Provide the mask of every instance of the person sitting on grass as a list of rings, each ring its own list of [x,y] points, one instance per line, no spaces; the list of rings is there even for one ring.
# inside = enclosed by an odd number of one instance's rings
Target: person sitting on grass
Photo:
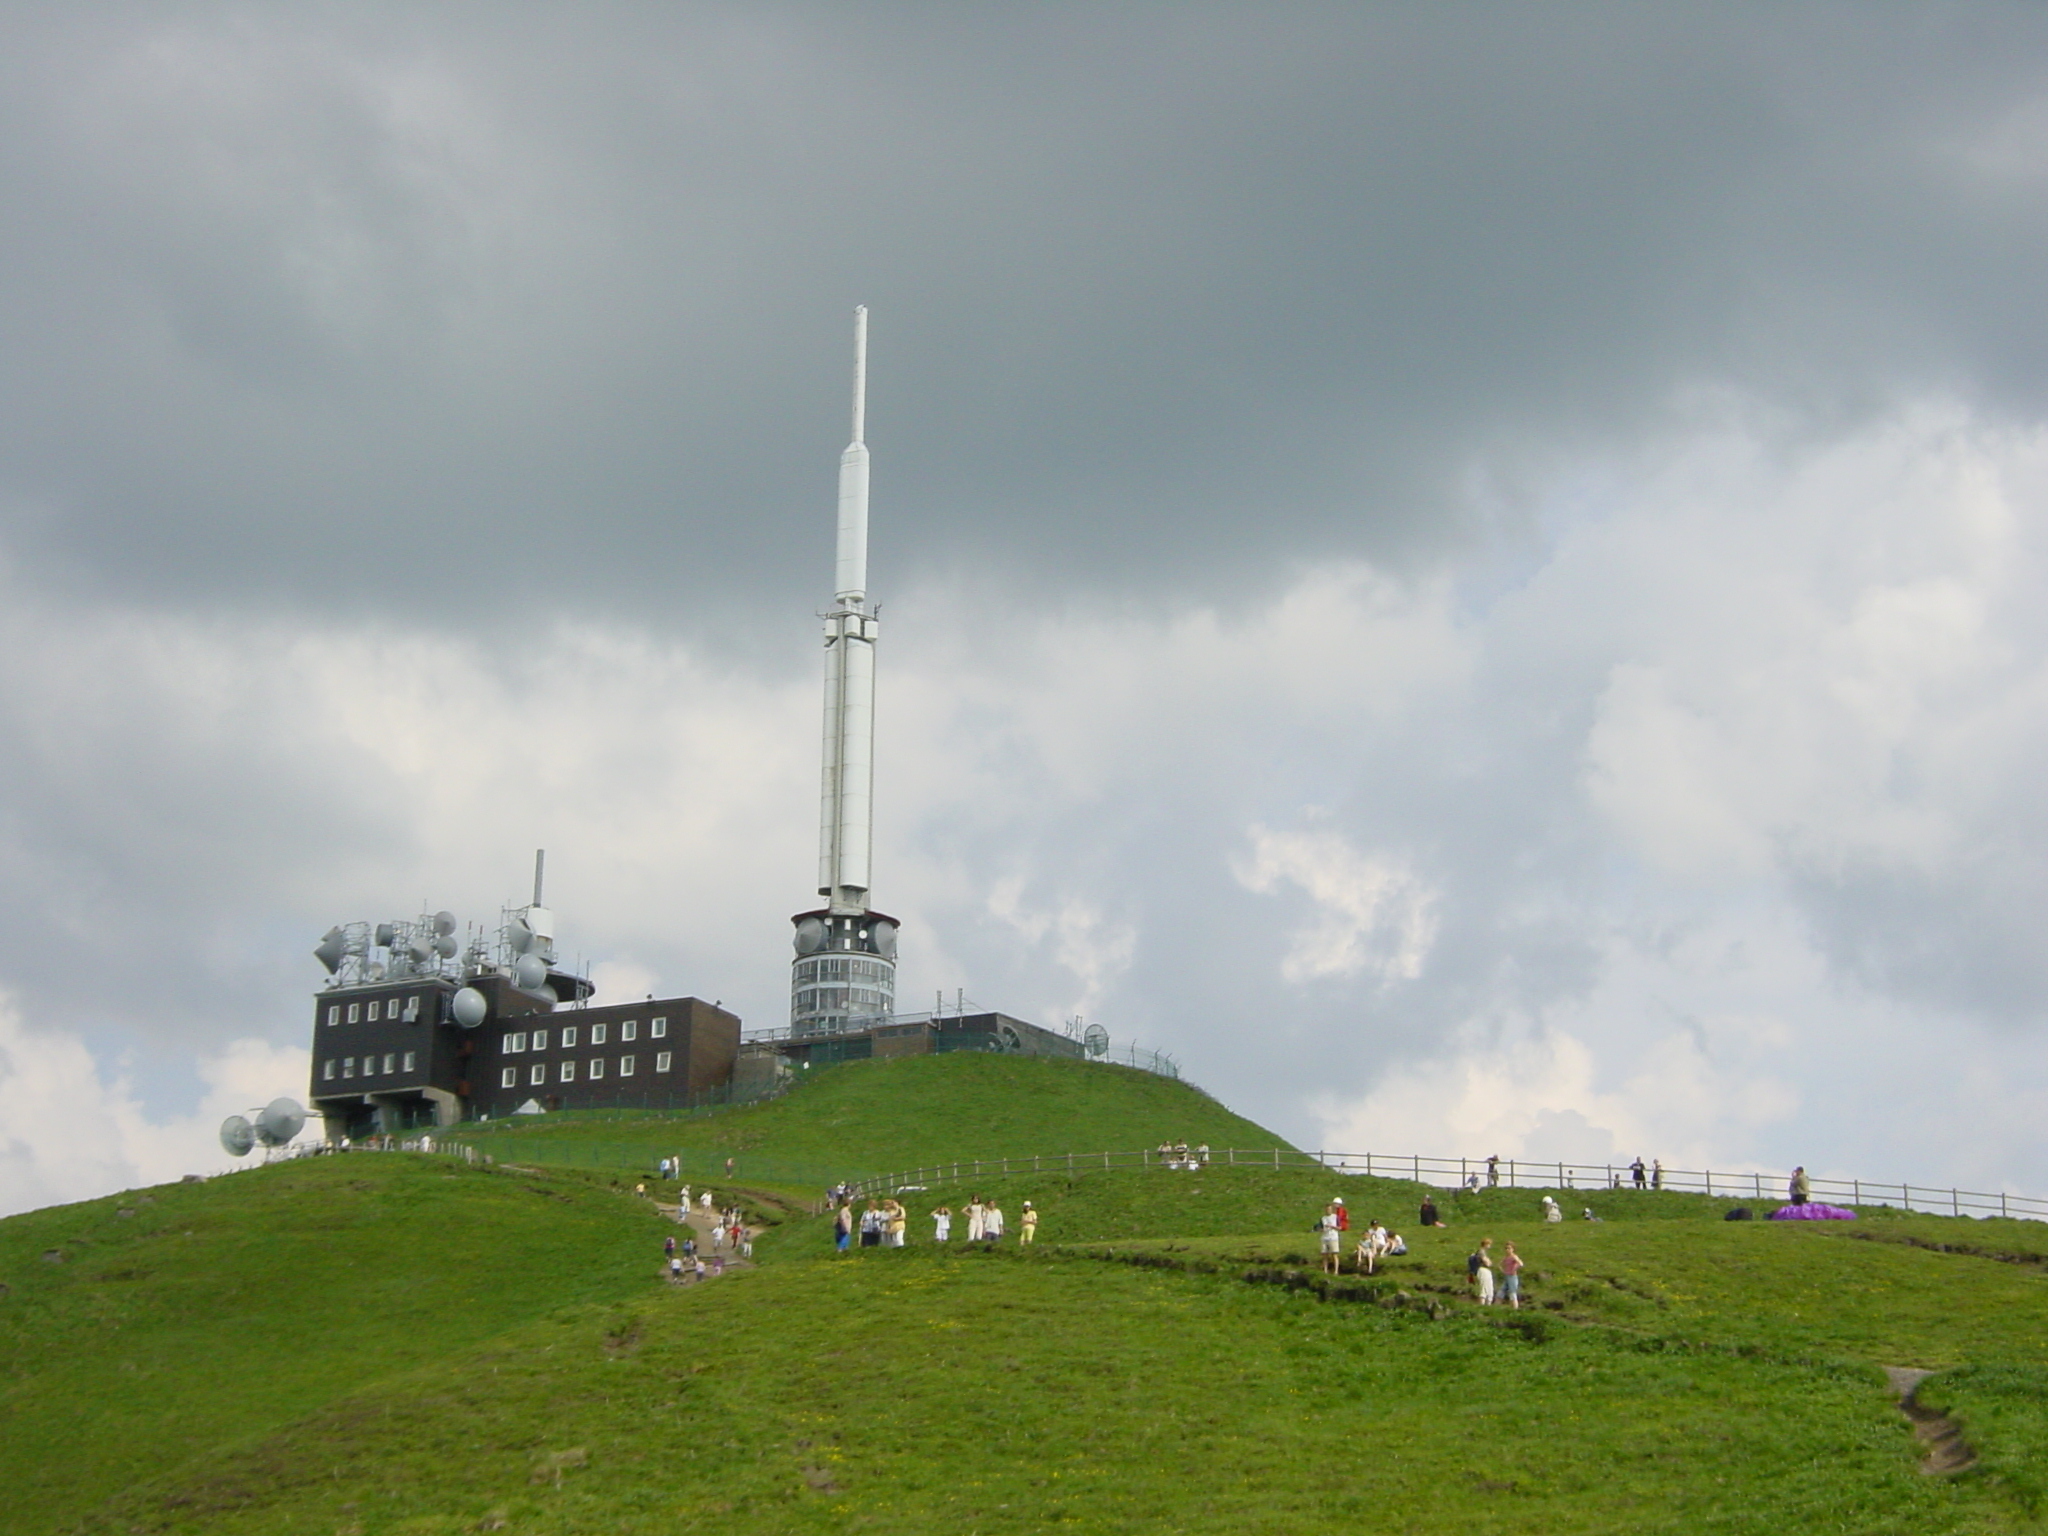
[[[1387,1256],[1407,1256],[1408,1249],[1404,1239],[1397,1233],[1390,1233],[1388,1237]]]
[[[1561,1209],[1553,1197],[1546,1194],[1542,1198],[1542,1220],[1546,1223],[1560,1223],[1563,1219]]]
[[[1425,1228],[1439,1228],[1444,1226],[1439,1217],[1438,1208],[1432,1196],[1426,1195],[1421,1204],[1419,1214],[1420,1224]]]
[[[1375,1274],[1378,1260],[1388,1251],[1387,1232],[1377,1219],[1373,1219],[1357,1245],[1356,1254],[1357,1266],[1360,1273]]]

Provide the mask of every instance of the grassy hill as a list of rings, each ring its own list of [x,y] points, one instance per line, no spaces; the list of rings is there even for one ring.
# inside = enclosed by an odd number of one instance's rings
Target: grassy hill
[[[669,1533],[708,1522],[740,1532],[1294,1532],[1316,1524],[1364,1532],[2038,1532],[2048,1511],[2048,1226],[1875,1212],[1852,1224],[1729,1223],[1702,1197],[1624,1192],[1594,1196],[1602,1222],[1543,1227],[1526,1190],[1443,1199],[1447,1230],[1412,1226],[1418,1186],[1281,1168],[1140,1169],[982,1182],[1013,1214],[1027,1197],[1045,1213],[1036,1250],[936,1248],[920,1220],[911,1247],[834,1257],[825,1220],[787,1211],[757,1245],[758,1268],[678,1289],[655,1278],[664,1221],[606,1174],[485,1168],[402,1154],[321,1159],[0,1221],[0,1471],[11,1496],[0,1526],[12,1532]],[[1050,1123],[1029,1125],[1033,1064],[962,1056],[961,1077],[880,1069],[805,1107],[831,1076],[751,1116],[812,1156],[830,1116],[895,1164],[964,1131],[945,1101],[993,1089],[1011,1110],[1009,1149],[1056,1149],[1071,1103],[1049,1094]],[[1390,1215],[1414,1251],[1380,1277],[1319,1278],[1308,1224],[1337,1189],[1359,1215]],[[1954,1413],[1978,1459],[1967,1471],[1934,1477],[1883,1381],[1887,1364],[1936,1370],[1921,1399]],[[1524,1311],[1479,1310],[1464,1297],[1463,1256],[1482,1234],[1517,1242],[1531,1262]],[[770,1159],[785,1149],[764,1130],[735,1154]],[[1124,1143],[1206,1134],[1192,1126],[1140,1130]],[[921,1191],[916,1204],[963,1201],[966,1184]],[[906,1156],[886,1157],[889,1112],[901,1120]]]
[[[686,1173],[701,1178],[721,1173],[729,1156],[743,1178],[820,1188],[848,1177],[958,1158],[1048,1155],[1152,1146],[1171,1139],[1220,1147],[1285,1148],[1289,1143],[1184,1083],[1127,1067],[1062,1059],[958,1052],[888,1061],[857,1061],[824,1069],[780,1099],[694,1118],[524,1117],[462,1128],[458,1136],[497,1157],[530,1163],[651,1169],[662,1156],[681,1156]]]

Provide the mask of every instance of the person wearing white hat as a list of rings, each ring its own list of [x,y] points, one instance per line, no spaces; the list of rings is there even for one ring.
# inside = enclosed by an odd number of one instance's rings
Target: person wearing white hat
[[[1034,1243],[1038,1222],[1038,1213],[1032,1202],[1027,1200],[1023,1203],[1020,1224],[1019,1245],[1028,1245]]]

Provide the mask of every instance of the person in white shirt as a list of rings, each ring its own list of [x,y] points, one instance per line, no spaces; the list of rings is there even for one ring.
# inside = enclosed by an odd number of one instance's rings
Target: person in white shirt
[[[949,1207],[941,1207],[930,1212],[935,1224],[934,1241],[940,1244],[949,1243],[952,1214]]]
[[[1004,1214],[998,1205],[991,1201],[986,1207],[984,1213],[984,1235],[986,1240],[992,1243],[999,1241],[1004,1234]]]

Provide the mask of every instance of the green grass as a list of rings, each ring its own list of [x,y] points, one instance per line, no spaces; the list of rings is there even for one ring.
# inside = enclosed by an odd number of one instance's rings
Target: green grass
[[[494,1170],[405,1155],[319,1159],[0,1221],[0,1468],[7,1533],[665,1533],[709,1523],[738,1532],[1291,1532],[1334,1523],[1356,1531],[1985,1533],[2042,1530],[2048,1473],[2048,1226],[1875,1212],[1852,1224],[1724,1223],[1725,1201],[1669,1193],[1560,1195],[1608,1219],[1541,1225],[1532,1190],[1439,1197],[1448,1230],[1415,1226],[1420,1186],[1303,1169],[1095,1170],[937,1183],[914,1196],[913,1247],[833,1255],[828,1223],[757,1185],[759,1268],[672,1290],[655,1273],[664,1224],[623,1172],[519,1171],[542,1158],[510,1151]],[[1001,1109],[983,1152],[1047,1156],[1070,1136],[1135,1147],[1172,1135],[1230,1145],[1227,1111],[1142,1073],[964,1055],[832,1071],[780,1103],[655,1129],[723,1134],[744,1176],[841,1151],[854,1170],[937,1160]],[[1413,1252],[1376,1277],[1322,1281],[1309,1224],[1339,1190],[1360,1224],[1377,1213],[1406,1235]],[[1885,1364],[1935,1369],[1920,1398],[1957,1415],[1981,1461],[1959,1476],[1931,1478],[1878,1369]],[[1044,1213],[1036,1250],[935,1248],[923,1211],[982,1192]],[[1464,1256],[1482,1235],[1516,1242],[1530,1262],[1524,1311],[1478,1310],[1465,1295]],[[518,1148],[598,1134],[569,1122],[491,1134]]]
[[[1287,1148],[1289,1143],[1184,1083],[1127,1067],[1059,1059],[955,1051],[944,1055],[852,1062],[825,1069],[780,1099],[709,1115],[638,1120],[525,1117],[463,1127],[453,1134],[497,1158],[525,1162],[651,1169],[660,1157],[681,1155],[687,1175],[722,1179],[724,1159],[731,1156],[741,1179],[823,1187],[842,1179],[964,1158],[1022,1157],[1149,1147],[1170,1139],[1221,1147]]]
[[[565,1180],[473,1171],[450,1160],[358,1154],[258,1169],[200,1185],[175,1185],[0,1220],[0,1442],[9,1532],[54,1530],[117,1487],[204,1460],[267,1427],[449,1355],[552,1310],[642,1290],[658,1256],[659,1224],[646,1205],[601,1188]]]

